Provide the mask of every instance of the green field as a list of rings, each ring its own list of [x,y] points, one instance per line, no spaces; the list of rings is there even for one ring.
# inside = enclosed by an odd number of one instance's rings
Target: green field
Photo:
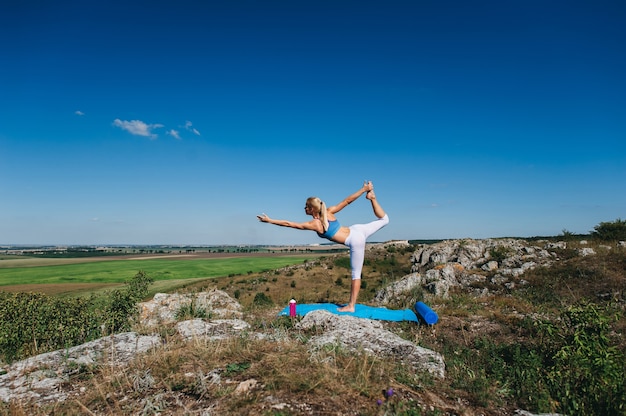
[[[99,284],[122,283],[130,279],[139,271],[144,271],[157,282],[162,281],[198,279],[207,279],[224,276],[237,275],[276,269],[289,265],[302,263],[311,256],[259,256],[257,257],[241,257],[206,259],[158,259],[132,260],[125,259],[115,260],[82,262],[73,264],[66,264],[38,266],[30,263],[25,267],[16,267],[0,268],[0,287],[40,284],[72,284],[76,283]]]

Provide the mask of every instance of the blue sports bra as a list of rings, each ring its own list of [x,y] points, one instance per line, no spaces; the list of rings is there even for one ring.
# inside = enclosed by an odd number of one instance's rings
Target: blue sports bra
[[[323,233],[317,233],[319,237],[328,239],[330,240],[337,232],[340,228],[340,225],[337,219],[333,221],[329,221],[329,226],[327,230]]]

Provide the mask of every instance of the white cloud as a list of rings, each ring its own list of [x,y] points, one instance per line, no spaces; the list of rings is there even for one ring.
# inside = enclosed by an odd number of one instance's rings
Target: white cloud
[[[76,113],[75,114],[79,116],[83,116],[84,114],[82,111],[78,110],[74,112]]]
[[[193,122],[187,121],[186,122],[184,127],[189,131],[193,132],[195,135],[200,136],[200,132],[195,128],[193,128],[192,123]]]
[[[166,133],[169,135],[170,135],[176,139],[180,140],[181,138],[179,132],[173,129],[170,130]]]
[[[152,132],[153,129],[165,127],[161,124],[148,124],[144,122],[139,120],[123,121],[119,119],[114,119],[113,125],[127,131],[132,134],[145,137],[149,137],[154,140],[158,136]]]

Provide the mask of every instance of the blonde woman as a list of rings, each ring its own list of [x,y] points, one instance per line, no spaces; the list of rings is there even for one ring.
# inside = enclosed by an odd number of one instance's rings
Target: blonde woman
[[[271,219],[265,213],[256,217],[262,222],[303,230],[315,231],[320,237],[349,247],[352,278],[350,299],[348,304],[338,309],[339,312],[354,312],[361,285],[361,275],[365,254],[365,247],[367,238],[389,223],[389,218],[378,202],[374,193],[373,186],[370,181],[366,181],[360,189],[336,205],[327,207],[325,203],[317,197],[308,198],[305,205],[305,213],[313,218],[311,221],[301,223],[284,220]],[[350,226],[341,226],[334,215],[356,200],[364,193],[371,203],[374,214],[378,219],[366,224],[358,224]]]

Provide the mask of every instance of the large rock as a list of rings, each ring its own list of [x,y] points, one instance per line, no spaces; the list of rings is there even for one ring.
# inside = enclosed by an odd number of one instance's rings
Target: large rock
[[[428,245],[420,245],[411,258],[413,274],[420,273],[424,276],[422,285],[426,291],[434,296],[447,297],[451,288],[456,287],[469,287],[485,281],[488,275],[498,272],[498,279],[490,279],[492,283],[499,284],[506,288],[510,288],[513,284],[509,279],[519,277],[527,271],[540,266],[550,266],[556,258],[556,254],[550,252],[546,249],[562,248],[561,244],[548,243],[544,248],[530,245],[525,240],[513,239],[491,239],[479,240],[465,239],[463,240],[450,240]],[[485,291],[479,291],[479,295]]]
[[[374,300],[377,304],[384,305],[388,304],[399,297],[401,295],[412,292],[416,288],[421,287],[423,281],[422,276],[418,273],[413,273],[403,277],[403,278],[377,291],[375,295]]]
[[[34,356],[14,363],[5,369],[6,373],[0,376],[0,400],[7,402],[14,400],[34,399],[41,402],[56,400],[64,400],[68,394],[61,389],[62,384],[67,383],[71,375],[80,370],[81,366],[99,364],[115,366],[122,366],[128,364],[138,353],[142,353],[162,343],[159,335],[142,336],[132,332],[128,332],[114,335],[89,342],[79,346],[55,351]]]
[[[327,345],[339,345],[352,351],[361,351],[377,356],[392,357],[410,366],[416,371],[425,371],[437,377],[443,378],[445,374],[445,366],[443,358],[440,354],[425,348],[420,347],[409,341],[405,340],[385,329],[381,322],[349,316],[333,314],[324,310],[309,312],[296,326],[302,329],[320,328],[324,330],[323,334],[315,336],[309,341],[311,345],[317,348]]]
[[[241,305],[224,291],[218,290],[212,290],[207,292],[184,294],[172,293],[174,294],[159,293],[155,294],[152,300],[145,302],[139,304],[140,308],[140,318],[143,325],[150,326],[154,326],[162,324],[173,323],[177,321],[176,315],[183,307],[187,307],[191,305],[195,308],[204,310],[209,318],[231,318],[240,319],[243,315]]]
[[[251,327],[247,322],[237,319],[221,319],[208,321],[201,319],[194,319],[177,323],[177,330],[180,335],[187,340],[201,338],[212,340],[223,340],[238,335],[243,331],[247,330]]]

